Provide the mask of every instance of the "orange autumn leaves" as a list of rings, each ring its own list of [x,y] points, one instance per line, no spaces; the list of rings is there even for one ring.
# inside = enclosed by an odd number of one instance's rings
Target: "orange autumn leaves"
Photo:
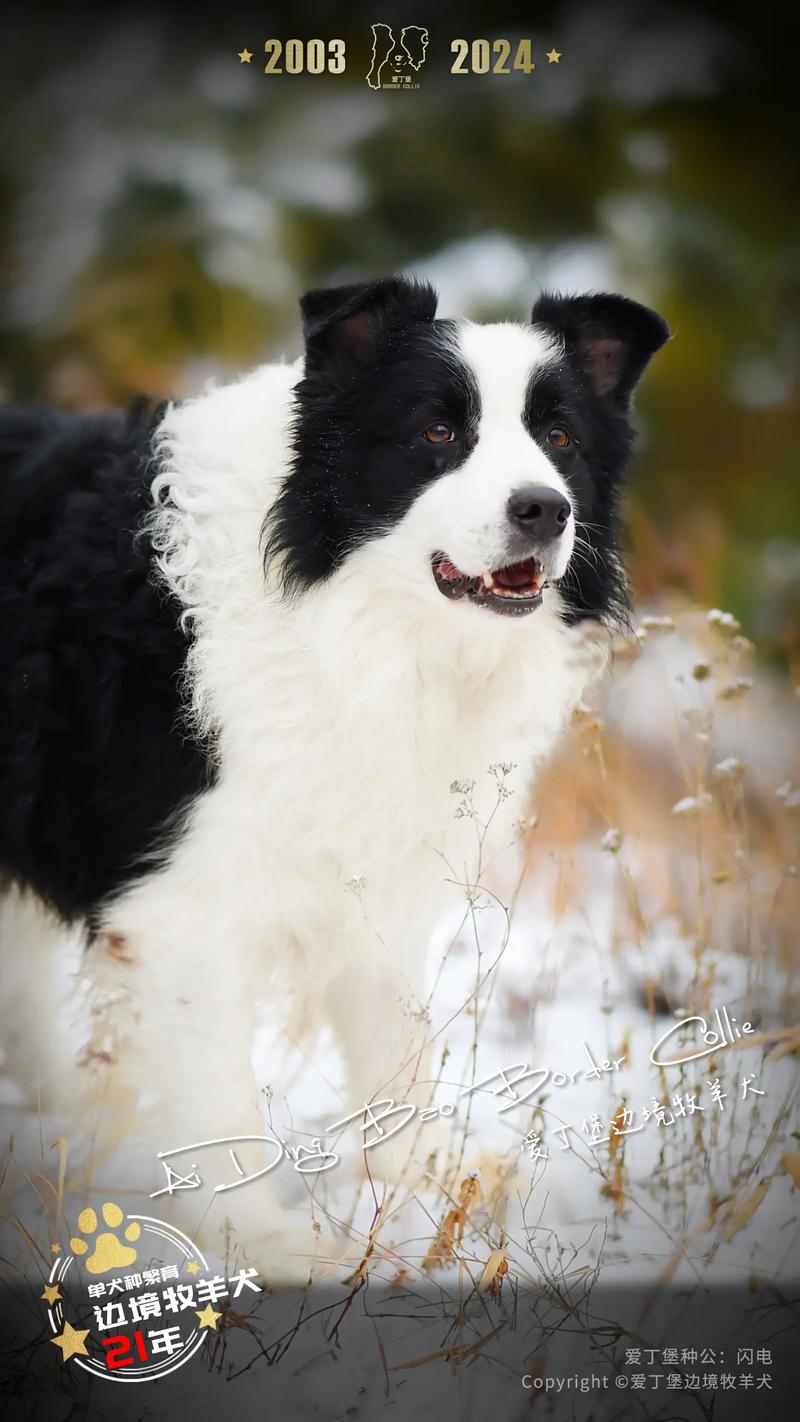
[[[462,1242],[469,1210],[481,1200],[481,1191],[477,1176],[471,1175],[462,1180],[456,1203],[445,1215],[423,1262],[423,1268],[428,1271],[437,1267],[442,1267],[455,1257],[455,1246]]]
[[[427,1272],[438,1267],[443,1267],[456,1257],[456,1246],[461,1245],[470,1209],[481,1201],[482,1192],[476,1175],[469,1175],[462,1181],[456,1202],[445,1214],[423,1262],[423,1267]],[[489,1255],[477,1285],[479,1292],[488,1293],[496,1300],[500,1298],[503,1282],[508,1274],[508,1261],[506,1251],[497,1247]]]

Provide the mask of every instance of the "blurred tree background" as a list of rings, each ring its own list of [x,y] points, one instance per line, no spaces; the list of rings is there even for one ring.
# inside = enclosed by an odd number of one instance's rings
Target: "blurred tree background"
[[[261,359],[298,350],[296,298],[305,287],[396,269],[427,274],[442,291],[442,314],[525,317],[538,287],[619,289],[657,307],[669,320],[675,339],[656,360],[639,402],[640,447],[630,499],[630,562],[638,600],[656,603],[673,589],[734,611],[765,653],[784,665],[798,656],[800,637],[800,424],[798,420],[798,114],[794,16],[718,4],[546,3],[521,8],[416,7],[406,4],[226,7],[220,12],[20,7],[4,22],[2,183],[7,287],[0,372],[5,397],[85,409],[125,400],[138,390],[160,395],[195,392],[211,374],[224,379]],[[372,22],[429,24],[430,42],[418,89],[406,94],[367,87]],[[348,70],[342,76],[264,76],[263,44],[272,37],[344,37]],[[452,38],[533,36],[535,71],[458,77],[450,73]]]

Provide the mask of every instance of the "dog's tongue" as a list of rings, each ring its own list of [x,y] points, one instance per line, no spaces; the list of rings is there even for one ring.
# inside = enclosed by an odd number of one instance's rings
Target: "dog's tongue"
[[[537,567],[535,559],[529,559],[524,561],[494,572],[493,577],[495,583],[505,588],[514,589],[530,584],[535,580]]]

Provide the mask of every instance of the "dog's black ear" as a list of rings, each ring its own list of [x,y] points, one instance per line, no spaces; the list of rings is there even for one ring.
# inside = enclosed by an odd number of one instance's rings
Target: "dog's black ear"
[[[400,277],[394,277],[371,282],[312,291],[303,296],[300,302],[306,348],[307,366],[329,362],[347,364],[368,358],[382,333],[416,322],[432,322],[436,313],[437,295],[428,284]]]
[[[532,322],[544,326],[563,338],[566,354],[575,361],[587,377],[596,395],[626,405],[651,356],[666,342],[670,334],[667,324],[656,312],[636,302],[618,295],[598,294],[561,296],[544,292],[533,307]]]

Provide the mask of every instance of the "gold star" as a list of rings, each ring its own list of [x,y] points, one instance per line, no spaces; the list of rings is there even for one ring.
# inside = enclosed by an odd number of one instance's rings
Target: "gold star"
[[[52,1243],[50,1247],[50,1252],[57,1255],[60,1251],[60,1245],[57,1243]]]
[[[237,53],[241,63],[250,63],[252,58],[252,53],[245,48],[241,52]]]
[[[62,1349],[62,1361],[66,1362],[70,1357],[76,1354],[89,1355],[84,1341],[90,1330],[75,1330],[69,1323],[65,1321],[63,1333],[57,1337],[53,1337],[50,1341]]]
[[[195,1310],[199,1319],[201,1327],[207,1327],[216,1330],[217,1326],[216,1320],[222,1317],[221,1313],[215,1311],[210,1303],[202,1310]]]
[[[554,48],[546,55],[549,64],[558,64],[562,55]]]
[[[46,1285],[43,1293],[40,1297],[48,1302],[48,1304],[52,1304],[61,1299],[60,1289],[58,1284],[53,1285]]]
[[[187,1272],[194,1275],[198,1273],[200,1269],[200,1264],[196,1261],[191,1261],[187,1266]]]

